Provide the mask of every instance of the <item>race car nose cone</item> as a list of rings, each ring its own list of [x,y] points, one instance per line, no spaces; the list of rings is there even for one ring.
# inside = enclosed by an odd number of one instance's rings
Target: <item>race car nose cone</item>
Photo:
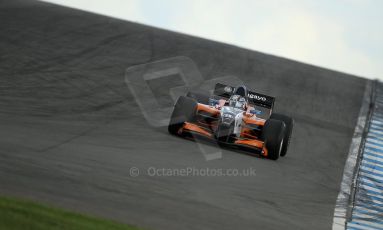
[[[222,124],[223,126],[227,126],[227,128],[229,128],[231,123],[234,121],[234,117],[223,117],[222,120]]]

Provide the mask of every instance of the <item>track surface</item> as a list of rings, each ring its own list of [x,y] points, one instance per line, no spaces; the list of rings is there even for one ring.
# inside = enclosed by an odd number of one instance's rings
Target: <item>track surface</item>
[[[69,208],[115,219],[151,229],[330,229],[343,168],[359,110],[366,80],[348,75],[227,45],[70,9],[34,1],[0,1],[0,193],[25,196]],[[273,161],[225,150],[221,160],[206,161],[195,143],[168,135],[166,130],[154,129],[145,122],[132,95],[124,82],[124,72],[127,67],[179,55],[191,57],[206,79],[234,74],[258,91],[277,96],[276,110],[290,114],[297,120],[288,157]],[[133,166],[144,169],[150,166],[172,168],[192,167],[203,168],[254,168],[258,175],[247,177],[151,177],[147,176],[129,177],[129,169]]]

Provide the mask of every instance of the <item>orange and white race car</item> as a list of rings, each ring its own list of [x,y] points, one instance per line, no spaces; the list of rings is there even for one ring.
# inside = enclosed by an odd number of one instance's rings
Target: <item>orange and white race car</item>
[[[259,153],[263,156],[275,160],[286,155],[291,136],[294,123],[293,119],[285,115],[273,113],[273,109],[275,98],[265,95],[250,91],[244,86],[235,87],[217,83],[214,90],[214,95],[210,96],[208,92],[196,91],[188,92],[186,96],[179,97],[174,107],[168,128],[170,133],[178,136],[195,138],[200,136],[207,137],[218,142],[221,145],[228,145],[242,147],[254,152]]]

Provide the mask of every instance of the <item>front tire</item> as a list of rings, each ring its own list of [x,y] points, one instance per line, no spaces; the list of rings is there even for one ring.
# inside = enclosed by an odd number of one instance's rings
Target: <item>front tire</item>
[[[282,114],[273,113],[270,117],[272,119],[279,120],[284,122],[286,126],[286,129],[284,137],[284,142],[282,147],[282,151],[280,155],[281,157],[285,156],[288,150],[288,147],[290,143],[292,132],[294,124],[294,120],[290,117]]]
[[[277,160],[281,154],[283,147],[286,125],[281,121],[280,120],[268,119],[265,124],[263,128],[262,135],[262,139],[265,143],[267,150],[268,154],[267,157],[273,160]]]
[[[190,122],[194,120],[196,112],[197,106],[197,102],[193,99],[188,97],[182,96],[180,96],[177,101],[174,107],[170,120],[168,127],[169,134],[170,133],[174,135],[179,135],[179,131],[185,122]]]

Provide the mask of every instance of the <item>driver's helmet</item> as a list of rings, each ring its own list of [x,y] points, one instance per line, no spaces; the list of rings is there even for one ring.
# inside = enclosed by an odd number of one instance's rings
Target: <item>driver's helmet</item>
[[[240,109],[245,109],[246,107],[246,99],[243,97],[239,95],[232,95],[229,100],[229,106]]]

